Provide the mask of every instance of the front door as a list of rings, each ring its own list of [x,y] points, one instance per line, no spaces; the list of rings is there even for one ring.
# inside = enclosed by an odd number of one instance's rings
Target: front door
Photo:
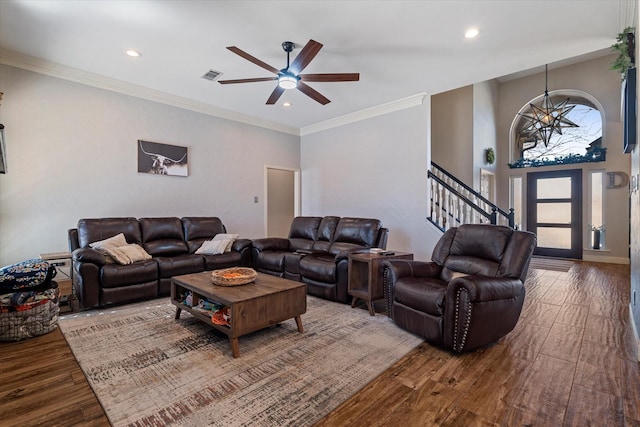
[[[537,246],[533,254],[537,255],[578,259],[582,259],[582,173],[580,169],[559,171],[535,172],[527,173],[527,229],[537,234]]]

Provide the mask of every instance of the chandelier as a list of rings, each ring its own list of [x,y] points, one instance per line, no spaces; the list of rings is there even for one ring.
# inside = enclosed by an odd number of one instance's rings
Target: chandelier
[[[523,113],[519,113],[527,122],[521,133],[524,136],[533,138],[537,141],[541,140],[547,148],[554,133],[562,136],[562,129],[567,128],[580,127],[565,116],[576,106],[574,105],[568,105],[569,97],[557,104],[554,104],[549,96],[547,84],[548,82],[548,68],[545,64],[545,89],[542,101],[539,105],[529,103],[529,111]]]

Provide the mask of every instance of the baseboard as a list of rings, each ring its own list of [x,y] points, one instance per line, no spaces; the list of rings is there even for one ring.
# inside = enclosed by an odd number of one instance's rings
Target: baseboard
[[[597,262],[616,264],[621,264],[626,265],[630,264],[630,259],[621,257],[601,256],[595,256],[585,251],[583,255],[582,261]]]

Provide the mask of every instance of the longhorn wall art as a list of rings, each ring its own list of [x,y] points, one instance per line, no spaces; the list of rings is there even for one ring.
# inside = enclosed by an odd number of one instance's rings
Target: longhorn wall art
[[[138,140],[138,172],[161,175],[184,176],[188,176],[188,154],[187,147],[165,144],[141,140]]]

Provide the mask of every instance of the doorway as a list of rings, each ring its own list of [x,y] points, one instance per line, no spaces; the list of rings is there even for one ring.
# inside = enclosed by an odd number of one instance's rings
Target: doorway
[[[527,173],[527,229],[537,234],[537,246],[534,252],[535,255],[577,259],[582,259],[582,169],[540,172]]]
[[[265,236],[270,237],[288,237],[291,224],[294,217],[300,215],[299,178],[300,180],[300,173],[298,169],[292,169],[269,166],[265,166]]]

